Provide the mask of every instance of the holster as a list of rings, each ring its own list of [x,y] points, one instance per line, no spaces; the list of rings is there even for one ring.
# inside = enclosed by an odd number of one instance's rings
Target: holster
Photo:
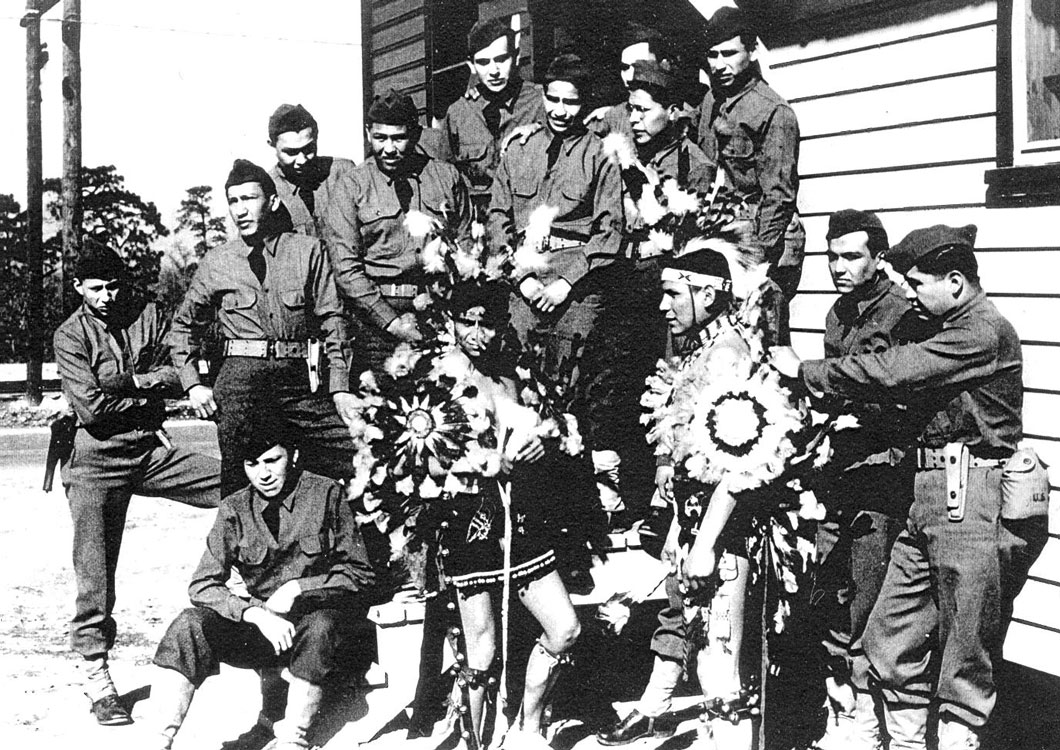
[[[949,443],[944,446],[948,517],[951,522],[958,522],[964,519],[965,511],[970,453],[965,443]]]
[[[72,414],[67,414],[55,420],[50,426],[51,433],[47,455],[43,485],[43,491],[48,492],[52,490],[56,466],[68,459],[72,453],[76,428],[76,417]]]

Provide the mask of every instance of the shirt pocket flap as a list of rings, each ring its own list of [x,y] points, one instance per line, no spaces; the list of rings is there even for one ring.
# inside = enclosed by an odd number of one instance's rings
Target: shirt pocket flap
[[[539,181],[535,179],[533,175],[521,175],[517,177],[513,176],[510,183],[513,194],[523,198],[530,198],[538,194],[540,185]]]
[[[476,140],[466,141],[461,140],[458,147],[457,159],[461,161],[474,162],[482,161],[487,157],[487,153],[490,146],[490,141],[480,141]]]
[[[257,295],[255,291],[251,290],[235,290],[226,293],[222,299],[222,307],[224,310],[247,309],[253,307],[257,299]]]
[[[285,306],[291,308],[301,308],[305,306],[305,294],[303,289],[282,291],[280,295],[282,301]]]
[[[721,152],[724,157],[732,159],[746,159],[754,156],[754,145],[751,139],[741,134],[735,133],[729,136],[719,136],[722,141],[722,147]]]

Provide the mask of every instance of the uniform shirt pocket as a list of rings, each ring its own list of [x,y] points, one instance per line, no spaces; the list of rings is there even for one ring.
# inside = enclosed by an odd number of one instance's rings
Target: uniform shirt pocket
[[[255,305],[257,298],[257,294],[252,290],[232,290],[223,295],[221,305],[225,311],[243,310],[251,308]]]
[[[237,556],[240,563],[252,566],[257,566],[262,564],[267,554],[267,547],[262,541],[250,541],[239,546]]]
[[[286,308],[294,310],[299,310],[305,308],[306,300],[304,290],[299,289],[289,290],[280,292],[280,299]]]

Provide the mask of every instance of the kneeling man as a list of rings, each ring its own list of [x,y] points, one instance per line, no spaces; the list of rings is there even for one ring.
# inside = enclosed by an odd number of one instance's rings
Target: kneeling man
[[[285,425],[272,419],[248,427],[240,443],[240,456],[250,485],[225,498],[207,540],[207,547],[188,589],[193,606],[180,614],[169,627],[153,659],[159,669],[152,692],[159,709],[158,748],[170,748],[196,690],[208,676],[218,673],[221,662],[244,668],[285,667],[283,674],[289,685],[287,709],[282,721],[275,723],[276,750],[308,747],[308,729],[322,702],[325,683],[342,671],[344,654],[367,607],[362,593],[372,580],[366,552],[341,486],[332,480],[298,469],[298,452]],[[231,568],[239,570],[251,599],[239,597],[225,586]]]

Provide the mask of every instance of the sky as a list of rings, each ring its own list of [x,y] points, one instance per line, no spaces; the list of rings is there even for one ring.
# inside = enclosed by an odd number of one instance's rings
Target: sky
[[[248,158],[269,169],[276,160],[266,141],[268,117],[281,102],[302,103],[319,121],[321,154],[362,159],[360,3],[355,0],[184,0],[166,3],[141,0],[82,0],[83,162],[86,167],[113,164],[126,179],[126,187],[157,205],[167,226],[173,229],[177,209],[187,187],[206,184],[214,187],[217,212],[223,212],[223,184],[234,157]],[[19,26],[26,0],[0,0],[0,141],[5,149],[0,165],[0,193],[12,193],[24,207],[26,188],[25,30]],[[62,175],[61,2],[44,16],[41,33],[51,58],[42,72],[42,120],[45,178]]]

